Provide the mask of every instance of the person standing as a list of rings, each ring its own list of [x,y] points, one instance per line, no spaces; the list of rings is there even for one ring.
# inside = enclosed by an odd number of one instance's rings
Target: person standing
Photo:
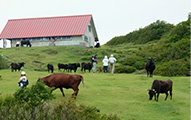
[[[116,59],[113,55],[114,54],[111,54],[109,60],[109,65],[111,73],[113,74],[115,69],[115,64],[117,60]]]
[[[21,73],[21,77],[20,77],[18,85],[22,88],[23,88],[28,85],[28,81],[26,75],[26,74],[23,70]]]
[[[102,61],[103,63],[103,71],[104,73],[108,73],[108,65],[109,59],[107,57],[106,55]]]
[[[92,55],[91,61],[92,59],[93,67],[93,73],[96,73],[97,69],[97,62],[98,64],[96,56],[98,55],[96,53],[93,57]]]

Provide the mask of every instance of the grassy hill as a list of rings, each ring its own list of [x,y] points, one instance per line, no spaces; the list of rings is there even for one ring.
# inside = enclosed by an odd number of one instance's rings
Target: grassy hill
[[[190,73],[190,18],[186,21],[181,22],[175,26],[170,24],[163,21],[159,21],[159,20],[147,26],[136,31],[134,31],[123,36],[115,37],[105,44],[106,47],[126,46],[126,44],[140,45],[139,51],[138,49],[135,54],[126,56],[120,61],[122,64],[131,66],[135,67],[140,70],[143,65],[142,61],[147,59],[149,57],[156,57],[156,63],[157,67],[154,74],[158,74],[168,76],[173,76],[184,75],[188,73]],[[129,58],[133,62],[128,61]],[[137,66],[140,65],[142,66]]]

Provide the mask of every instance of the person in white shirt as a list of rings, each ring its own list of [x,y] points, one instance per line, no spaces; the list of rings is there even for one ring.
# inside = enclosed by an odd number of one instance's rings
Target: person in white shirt
[[[22,88],[23,88],[28,85],[28,81],[26,75],[26,74],[23,70],[21,73],[21,77],[20,77],[18,85]]]
[[[113,54],[111,54],[109,60],[109,67],[112,74],[114,73],[115,65],[116,61],[117,61],[115,57],[114,58]]]
[[[102,61],[103,63],[103,71],[104,73],[108,73],[108,65],[109,59],[107,57],[106,55]]]

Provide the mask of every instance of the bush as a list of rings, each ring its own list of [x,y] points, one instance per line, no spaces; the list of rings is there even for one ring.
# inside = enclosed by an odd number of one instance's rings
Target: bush
[[[63,103],[59,103],[59,104],[51,102],[49,101],[54,98],[52,94],[50,92],[50,88],[46,87],[43,83],[38,82],[30,88],[25,88],[17,90],[14,94],[14,96],[6,96],[6,98],[0,98],[0,119],[4,119],[9,120],[7,119],[30,120],[65,120],[63,119],[72,120],[119,120],[119,118],[115,115],[109,115],[109,116],[100,114],[100,110],[95,107],[76,104],[75,100],[70,98],[66,99],[63,99]]]
[[[137,56],[128,56],[130,57],[126,57],[118,61],[122,64],[125,65],[127,65],[132,66],[139,70],[143,69],[145,65],[145,63],[143,57]]]
[[[190,67],[189,62],[184,60],[185,59],[181,59],[181,60],[172,61],[172,60],[168,62],[164,63],[160,66],[157,66],[157,68],[155,72],[157,74],[159,74],[165,76],[171,76],[186,75],[188,73],[190,73]]]
[[[116,66],[115,71],[115,73],[132,73],[136,71],[136,68],[131,66],[126,66],[122,65],[120,66]]]
[[[0,56],[0,69],[5,69],[9,68],[8,62],[4,57]]]

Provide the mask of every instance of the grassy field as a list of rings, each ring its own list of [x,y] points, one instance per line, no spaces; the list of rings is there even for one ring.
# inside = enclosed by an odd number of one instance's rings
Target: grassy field
[[[152,119],[161,120],[190,120],[190,79],[187,77],[167,77],[155,76],[152,78],[147,78],[146,75],[126,74],[117,74],[111,75],[113,74],[93,73],[82,73],[78,72],[77,74],[81,74],[84,78],[86,86],[85,88],[81,83],[79,89],[80,89],[79,93],[77,97],[77,103],[96,107],[101,110],[101,113],[110,114],[116,114],[123,120],[129,120],[127,119],[136,120],[154,120]],[[154,79],[158,79],[163,80],[170,79],[174,82],[173,89],[173,100],[167,99],[167,101],[164,101],[165,96],[163,93],[159,97],[159,102],[153,101],[148,100],[148,94],[145,90],[151,87],[152,82]],[[9,68],[6,70],[1,70],[0,74],[2,75],[0,82],[0,90],[1,96],[5,96],[9,94],[13,94],[19,88],[17,84],[20,74],[20,72],[11,72]],[[29,87],[35,83],[39,77],[44,77],[50,74],[46,72],[32,71],[24,69],[27,73],[27,77],[30,82]],[[62,102],[63,97],[59,89],[52,93],[57,97],[54,101],[58,102]],[[70,97],[74,90],[68,89],[64,89],[66,97]]]
[[[190,77],[170,77],[156,76],[155,74],[153,78],[147,77],[146,75],[130,74],[105,74],[97,72],[98,73],[82,73],[78,68],[77,74],[81,74],[84,78],[86,86],[85,88],[81,83],[78,89],[80,89],[79,93],[77,97],[77,103],[97,107],[104,114],[116,114],[123,120],[178,120],[190,120]],[[96,49],[85,49],[81,50],[77,48],[71,47],[40,47],[38,48],[21,48],[18,50],[14,48],[3,50],[5,49],[0,50],[0,54],[4,55],[8,60],[16,62],[25,62],[26,64],[22,69],[27,73],[27,77],[29,80],[29,87],[35,83],[39,77],[44,77],[50,74],[46,71],[35,71],[34,69],[40,68],[41,69],[46,69],[47,63],[53,63],[55,67],[55,72],[61,73],[61,71],[58,71],[56,67],[58,63],[83,62],[85,57],[88,62],[90,57],[96,53],[98,53],[99,57],[98,66],[102,66],[101,60],[105,55],[109,55],[113,52],[121,52],[116,50],[109,52],[105,50],[108,48]],[[173,82],[173,98],[171,101],[169,98],[164,102],[165,94],[161,94],[159,97],[159,102],[153,101],[155,100],[150,101],[148,95],[149,94],[145,91],[151,87],[152,83],[156,79],[164,80],[171,79]],[[16,90],[20,89],[17,84],[20,77],[20,72],[11,72],[11,68],[8,69],[0,70],[0,92],[1,96],[5,96],[11,94],[13,94]],[[63,97],[59,89],[52,93],[57,97],[54,101],[58,102],[62,102]],[[70,97],[73,92],[74,91],[70,89],[64,90],[66,97]],[[132,52],[131,48],[126,50]],[[133,48],[134,51],[138,48]],[[127,51],[120,51],[124,53]]]

